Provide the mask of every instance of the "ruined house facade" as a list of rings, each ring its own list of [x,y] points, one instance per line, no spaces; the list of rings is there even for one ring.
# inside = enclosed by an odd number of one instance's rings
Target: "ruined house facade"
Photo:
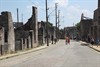
[[[98,39],[100,40],[100,0],[98,0],[98,7],[94,12],[94,14],[93,19],[82,19],[83,18],[84,18],[83,14],[81,17],[81,22],[80,20],[81,26],[81,37],[85,37],[88,35],[91,37],[89,38],[93,37],[95,41]],[[84,35],[85,35],[86,36],[84,36]]]
[[[18,23],[13,23],[11,12],[7,12],[7,11],[1,13],[0,18],[0,55],[13,52],[20,50],[24,50],[25,49],[37,47],[39,45],[38,42],[38,24],[37,20],[38,22],[37,17],[37,9],[36,7],[32,7],[32,15],[28,21],[26,22],[28,23],[22,24],[24,23],[20,23],[16,22]]]
[[[46,33],[46,22],[42,21],[40,22],[38,22],[38,38],[39,42],[41,45],[46,43],[46,37],[45,39]]]
[[[100,41],[100,0],[98,0],[98,7],[94,12],[93,23],[92,28],[93,32],[92,30],[92,34],[95,40],[96,39],[98,38]]]
[[[40,21],[42,22],[38,22],[38,29],[39,27],[38,34],[38,39],[41,44],[43,44],[47,43],[46,34],[47,36],[46,31],[46,22],[44,21]],[[49,43],[51,42],[51,38],[53,35],[54,39],[56,36],[55,31],[56,33],[56,27],[53,26],[53,24],[48,22],[48,31]]]
[[[38,23],[37,9],[36,7],[32,7],[32,15],[24,25],[23,22],[13,22],[11,12],[7,12],[7,11],[1,13],[0,18],[0,55],[2,55],[13,52],[23,50],[34,48],[40,46],[40,44],[45,44],[47,43],[46,32],[46,22],[43,21],[39,22]],[[52,24],[48,22],[48,25],[49,29],[48,27],[49,38],[49,42],[51,42],[51,36],[56,36],[55,33],[55,26],[54,28]]]
[[[80,35],[81,33],[81,38],[83,41],[87,41],[87,39],[91,34],[91,29],[92,23],[92,19],[85,17],[83,13],[81,16],[80,26],[81,30]]]
[[[1,54],[6,52],[6,51],[10,52],[14,52],[15,50],[15,40],[14,29],[12,21],[12,17],[11,12],[2,12],[0,16],[0,23],[1,29],[0,34],[5,36],[1,37],[1,41],[5,43],[2,43],[2,46],[0,47],[1,49]],[[4,50],[5,50],[5,51],[4,52]]]
[[[15,41],[16,49],[17,50],[24,50],[25,49],[37,47],[39,45],[38,42],[38,28],[37,15],[37,8],[36,7],[32,7],[32,15],[24,25],[20,26],[19,26],[16,28],[15,29],[15,37],[16,43]],[[20,25],[22,24],[18,24]],[[19,49],[19,47],[20,47],[20,48]]]

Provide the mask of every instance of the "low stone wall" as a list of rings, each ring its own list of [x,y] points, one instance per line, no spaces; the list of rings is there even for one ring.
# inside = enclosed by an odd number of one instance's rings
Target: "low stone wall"
[[[8,44],[4,44],[6,45],[0,45],[0,55],[4,55],[8,53]]]
[[[21,41],[16,41],[15,44],[15,51],[23,50],[22,49]]]

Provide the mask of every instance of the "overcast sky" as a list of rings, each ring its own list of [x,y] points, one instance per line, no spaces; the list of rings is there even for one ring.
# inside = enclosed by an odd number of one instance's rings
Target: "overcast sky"
[[[99,0],[48,0],[48,4],[49,12],[50,16],[49,21],[55,25],[55,18],[54,14],[55,16],[54,8],[55,10],[54,6],[55,8],[55,3],[58,3],[58,8],[60,11],[60,23],[61,27],[59,28],[62,28],[68,26],[73,26],[73,22],[75,24],[79,22],[80,20],[81,15],[83,12],[85,16],[92,18],[93,16],[93,12],[96,8],[97,10],[97,4],[98,6],[97,1]],[[16,12],[17,14],[16,9],[17,7],[19,10],[20,21],[22,21],[21,16],[23,13],[23,19],[24,23],[28,21],[27,20],[31,17],[32,13],[32,6],[36,6],[38,9],[38,21],[45,21],[45,0],[0,0],[0,12],[4,11],[8,11],[12,13],[13,19],[13,21],[17,22],[16,21]]]

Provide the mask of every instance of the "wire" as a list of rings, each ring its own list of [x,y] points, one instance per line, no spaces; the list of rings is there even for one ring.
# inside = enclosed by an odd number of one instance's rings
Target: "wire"
[[[48,16],[49,16],[56,10],[54,9],[51,13],[50,12]]]
[[[32,2],[32,0],[27,0],[33,4],[37,7],[39,7],[39,5]],[[46,9],[40,8],[41,10],[45,10]],[[44,1],[39,0],[42,2]]]
[[[30,0],[27,0],[30,2],[36,6],[38,6]]]

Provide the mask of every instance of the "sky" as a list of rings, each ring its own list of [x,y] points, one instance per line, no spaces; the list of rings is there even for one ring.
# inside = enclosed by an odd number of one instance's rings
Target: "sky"
[[[48,6],[49,10],[48,11],[48,15],[50,16],[49,18],[49,22],[51,22],[55,27],[55,13],[54,8],[55,10],[55,3],[58,3],[58,10],[60,10],[60,28],[62,28],[72,26],[79,22],[80,22],[81,15],[83,12],[85,16],[88,17],[93,18],[94,9],[95,10],[97,9],[98,1],[99,0],[48,0]],[[3,11],[8,11],[12,13],[13,21],[16,22],[17,20],[17,12],[16,10],[18,7],[19,11],[19,20],[22,21],[22,14],[23,16],[23,20],[25,24],[32,15],[32,6],[33,6],[37,7],[38,13],[38,21],[45,21],[45,15],[46,17],[45,12],[45,0],[0,0],[0,13]]]

